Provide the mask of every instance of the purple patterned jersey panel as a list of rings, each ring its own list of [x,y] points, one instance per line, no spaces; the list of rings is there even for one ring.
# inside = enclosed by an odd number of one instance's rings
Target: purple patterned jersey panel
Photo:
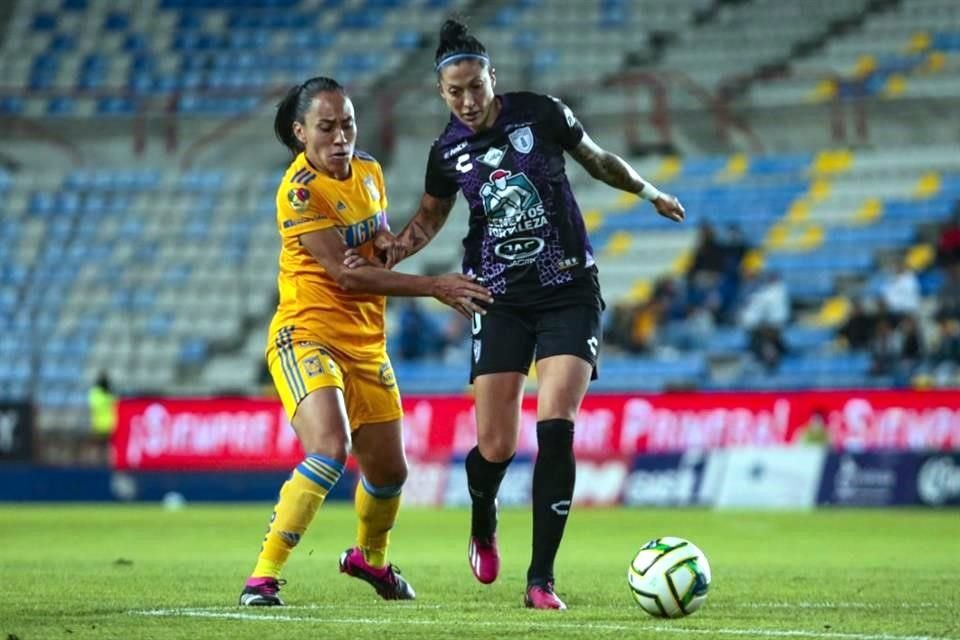
[[[594,262],[582,215],[565,174],[564,151],[574,148],[582,139],[583,129],[569,108],[549,96],[527,93],[509,93],[501,96],[501,113],[492,128],[475,134],[453,117],[445,130],[432,147],[427,169],[425,191],[434,197],[447,198],[460,191],[467,200],[470,211],[469,229],[464,241],[463,270],[480,276],[497,297],[520,300],[531,293],[571,283],[584,275]]]

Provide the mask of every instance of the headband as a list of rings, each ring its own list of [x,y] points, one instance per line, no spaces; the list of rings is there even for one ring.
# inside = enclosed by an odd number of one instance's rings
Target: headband
[[[483,60],[489,67],[490,63],[490,59],[487,55],[476,53],[454,53],[443,58],[436,64],[436,71],[440,71],[443,66],[449,63],[458,61],[464,59],[476,59]]]

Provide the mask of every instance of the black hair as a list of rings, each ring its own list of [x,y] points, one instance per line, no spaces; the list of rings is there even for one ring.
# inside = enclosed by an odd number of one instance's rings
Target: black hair
[[[292,87],[278,105],[274,123],[274,132],[279,141],[295,155],[304,150],[304,146],[293,132],[294,121],[303,123],[305,115],[313,99],[318,93],[330,91],[338,91],[345,94],[344,87],[330,77],[316,76],[299,85]]]
[[[487,51],[483,43],[470,33],[468,27],[460,20],[456,18],[448,18],[442,25],[439,36],[439,42],[435,56],[435,62],[438,66],[440,61],[451,55],[462,54],[473,54],[481,56],[488,56]]]

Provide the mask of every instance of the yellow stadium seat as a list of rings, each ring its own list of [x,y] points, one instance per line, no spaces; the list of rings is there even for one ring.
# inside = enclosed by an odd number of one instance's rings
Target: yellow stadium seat
[[[653,179],[657,182],[668,182],[673,180],[682,170],[682,160],[676,156],[670,156],[664,159]]]
[[[607,255],[614,256],[619,256],[626,252],[629,248],[632,242],[632,235],[626,231],[618,231],[612,234],[604,250]]]
[[[928,199],[938,194],[941,188],[941,177],[939,172],[933,171],[925,174],[920,178],[915,186],[913,193],[914,198],[919,199]]]
[[[931,265],[934,261],[936,257],[936,252],[933,246],[927,243],[915,245],[908,250],[905,257],[905,264],[911,269],[915,271],[922,271]]]
[[[846,320],[850,309],[850,303],[848,299],[842,296],[835,296],[824,301],[814,320],[814,324],[825,327],[832,327],[837,326]]]
[[[603,213],[595,209],[591,209],[584,212],[584,221],[586,229],[588,232],[592,233],[602,225],[603,219]]]
[[[852,167],[854,160],[854,155],[852,151],[845,149],[839,149],[835,150],[826,150],[818,153],[813,162],[811,169],[814,174],[836,174],[844,172],[848,170]]]
[[[908,43],[904,49],[906,53],[912,53],[914,54],[924,52],[930,48],[932,41],[930,34],[925,31],[921,31],[912,35]]]
[[[739,153],[730,156],[724,169],[720,170],[715,177],[716,180],[722,182],[732,182],[742,179],[747,172],[750,164],[749,157],[743,153]]]
[[[883,96],[890,98],[895,98],[904,94],[907,86],[907,80],[905,76],[901,74],[891,74],[885,83],[883,91]]]
[[[857,224],[871,224],[877,219],[882,216],[884,208],[883,202],[877,198],[867,198],[856,213],[854,219]]]

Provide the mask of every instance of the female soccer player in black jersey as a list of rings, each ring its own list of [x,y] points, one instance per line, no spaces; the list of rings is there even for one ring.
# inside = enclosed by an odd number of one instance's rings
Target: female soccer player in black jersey
[[[496,75],[484,45],[455,19],[444,22],[436,55],[439,91],[453,115],[430,151],[423,194],[417,213],[395,239],[384,234],[377,244],[387,252],[387,267],[420,250],[437,234],[452,208],[459,190],[470,207],[469,230],[464,242],[463,272],[476,276],[495,296],[485,315],[474,317],[471,379],[475,390],[478,443],[469,453],[465,464],[472,503],[472,524],[468,558],[477,580],[488,584],[497,578],[500,562],[496,539],[498,488],[517,447],[524,379],[535,356],[538,382],[538,453],[533,476],[533,554],[527,575],[526,606],[543,609],[565,609],[565,605],[554,592],[553,566],[570,508],[575,478],[573,447],[574,419],[596,369],[603,305],[594,256],[580,210],[564,171],[564,152],[568,153],[596,179],[649,200],[660,215],[680,223],[685,211],[676,198],[660,192],[618,156],[601,148],[587,135],[571,110],[553,97],[526,92],[495,94]]]

